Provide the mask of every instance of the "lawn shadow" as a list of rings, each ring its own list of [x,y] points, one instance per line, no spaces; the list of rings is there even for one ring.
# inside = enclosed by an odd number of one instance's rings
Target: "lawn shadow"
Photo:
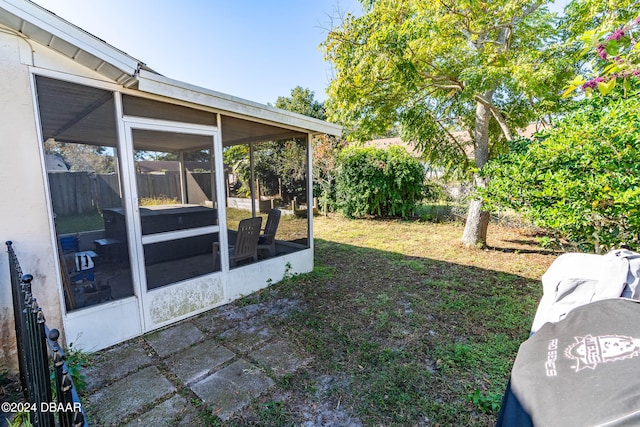
[[[514,295],[518,297],[533,296],[536,304],[541,294],[540,280],[491,268],[484,268],[477,265],[476,249],[469,249],[470,260],[461,258],[458,262],[451,262],[435,259],[425,256],[418,256],[320,239],[315,239],[316,247],[316,262],[323,267],[332,267],[335,271],[334,276],[342,278],[341,287],[363,291],[362,285],[366,282],[368,290],[372,292],[393,284],[412,287],[418,290],[433,292],[454,290],[461,294],[473,294],[484,297],[489,297],[499,295]],[[518,255],[531,254],[544,256],[557,255],[555,251],[517,248],[490,247],[479,253],[496,261],[493,265],[499,265],[504,262],[513,262]],[[511,258],[505,260],[502,254]],[[335,279],[331,285],[336,286]]]
[[[534,242],[530,242],[525,240],[505,240],[505,242],[512,243],[519,245],[518,247],[509,247],[491,246],[487,246],[487,249],[497,251],[508,253],[537,254],[546,255],[553,255],[558,256],[564,252],[557,250],[540,248],[538,244]],[[539,247],[535,249],[529,249],[521,247],[526,245],[533,246]]]
[[[320,239],[315,239],[316,267],[312,273],[294,278],[272,288],[275,296],[300,299],[302,309],[274,326],[298,343],[314,358],[314,369],[333,378],[349,378],[347,384],[325,392],[324,398],[351,409],[364,424],[414,425],[426,420],[443,425],[492,425],[509,376],[511,365],[519,346],[527,337],[541,293],[539,280],[508,272],[471,264],[479,252],[475,249],[464,253],[469,258],[454,262]],[[506,251],[486,251],[487,263],[522,262],[521,255]],[[310,399],[298,386],[290,393],[302,393],[292,399]],[[313,389],[313,375],[308,372],[304,383]],[[531,251],[536,254],[547,255],[551,252]]]

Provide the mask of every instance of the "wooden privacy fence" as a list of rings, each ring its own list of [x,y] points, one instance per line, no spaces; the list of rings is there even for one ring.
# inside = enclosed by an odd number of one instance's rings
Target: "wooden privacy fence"
[[[85,172],[53,172],[48,174],[53,210],[56,215],[63,216],[87,214],[108,207],[121,207],[121,203],[118,179],[117,174],[93,174]]]
[[[50,172],[48,175],[54,213],[60,216],[83,215],[107,208],[122,207],[120,187],[117,174],[96,174],[85,172]],[[139,198],[157,198],[181,200],[181,186],[178,172],[166,172],[162,174],[137,174],[136,178]],[[188,184],[189,192],[204,195],[197,200],[192,200],[191,194],[189,194],[189,203],[200,203],[202,197],[212,200],[211,172],[188,172]]]

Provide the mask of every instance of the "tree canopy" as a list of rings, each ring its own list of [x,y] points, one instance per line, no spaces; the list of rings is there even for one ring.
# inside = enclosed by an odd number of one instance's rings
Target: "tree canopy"
[[[295,196],[304,202],[306,191],[307,156],[306,144],[303,140],[297,138],[290,140],[269,141],[254,145],[253,149],[254,169],[254,177],[259,181],[261,190],[271,195],[280,193],[284,201],[288,202]],[[289,97],[279,95],[274,107],[320,119],[325,119],[324,105],[314,99],[314,92],[307,88],[298,86],[291,90]],[[251,179],[250,156],[250,149],[248,145],[239,145],[225,149],[224,156],[225,162],[240,178],[242,185],[238,190],[241,194],[249,194],[250,190],[249,183]],[[330,148],[335,144],[335,140],[325,137],[318,137],[313,141],[314,145],[325,145],[325,150],[315,150],[323,156],[325,161],[318,164],[331,168],[335,166],[335,162],[331,163],[329,157]],[[314,165],[314,177],[326,178],[331,170],[315,173],[318,166]]]
[[[276,101],[275,107],[297,113],[323,120],[325,119],[325,110],[324,105],[316,100],[314,92],[307,88],[302,88],[300,85],[291,90],[290,97],[279,96]]]
[[[335,76],[328,89],[327,113],[329,119],[344,124],[354,139],[369,139],[396,125],[400,128],[403,139],[412,141],[424,151],[426,161],[468,174],[482,168],[489,158],[503,151],[514,132],[557,108],[559,90],[569,78],[573,65],[571,60],[562,55],[555,27],[556,18],[543,7],[545,1],[515,0],[477,1],[371,0],[362,2],[369,11],[362,17],[347,16],[341,26],[330,31],[324,45],[325,54],[335,67]],[[471,245],[485,242],[488,217],[479,199],[471,202],[463,242]],[[476,177],[476,185],[484,186],[480,177]]]
[[[578,89],[588,94],[597,89],[600,94],[608,95],[620,81],[625,94],[637,84],[640,73],[640,47],[637,43],[640,30],[640,2],[633,0],[607,1],[585,0],[573,0],[566,8],[566,14],[562,26],[567,33],[568,43],[576,43],[582,48],[580,60],[578,64],[578,75],[568,85],[564,95],[568,96]]]
[[[324,211],[328,212],[328,206],[333,203],[333,199],[335,191],[334,187],[338,153],[345,145],[345,141],[339,138],[326,135],[317,135],[312,142],[313,146],[312,156],[313,160],[313,167],[314,195],[319,196],[324,207]],[[275,104],[275,107],[302,114],[319,119],[325,120],[326,116],[324,104],[314,99],[315,93],[309,89],[298,86],[291,90],[290,97],[279,96]]]
[[[68,167],[70,171],[83,171],[97,173],[113,173],[115,169],[114,155],[112,151],[106,147],[83,144],[58,142],[52,139],[45,142],[45,153],[60,156]]]

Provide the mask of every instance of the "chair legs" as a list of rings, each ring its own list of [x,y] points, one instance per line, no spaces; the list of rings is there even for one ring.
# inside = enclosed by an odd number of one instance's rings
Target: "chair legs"
[[[213,261],[214,271],[221,271],[221,266],[220,247],[219,242],[214,242],[212,250],[213,254]],[[233,253],[233,246],[229,248],[229,263],[230,267],[236,267],[237,263]]]
[[[220,246],[219,242],[214,242],[212,247],[213,263],[214,271],[218,271],[221,270],[220,251]],[[275,256],[275,248],[268,245],[263,247],[258,246],[255,254],[250,258],[242,258],[240,261],[251,259],[255,262],[258,262],[260,258],[258,253],[262,250],[267,250],[271,257]],[[229,267],[236,267],[238,262],[235,255],[235,246],[229,246]]]
[[[213,246],[213,263],[214,271],[218,271],[221,269],[220,262],[219,247],[219,243],[214,241]]]
[[[258,245],[258,252],[263,254],[268,251],[268,257],[275,257],[276,253],[275,245]],[[266,256],[262,255],[262,259],[266,258],[264,257]]]

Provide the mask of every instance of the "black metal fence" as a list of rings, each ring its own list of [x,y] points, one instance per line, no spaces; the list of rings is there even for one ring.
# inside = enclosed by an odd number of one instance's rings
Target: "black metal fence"
[[[23,273],[11,241],[6,242],[8,251],[19,362],[21,383],[27,402],[17,407],[29,413],[31,423],[35,426],[87,426],[81,403],[66,365],[64,352],[58,343],[59,333],[57,329],[48,330],[43,313],[31,291],[32,276]]]

